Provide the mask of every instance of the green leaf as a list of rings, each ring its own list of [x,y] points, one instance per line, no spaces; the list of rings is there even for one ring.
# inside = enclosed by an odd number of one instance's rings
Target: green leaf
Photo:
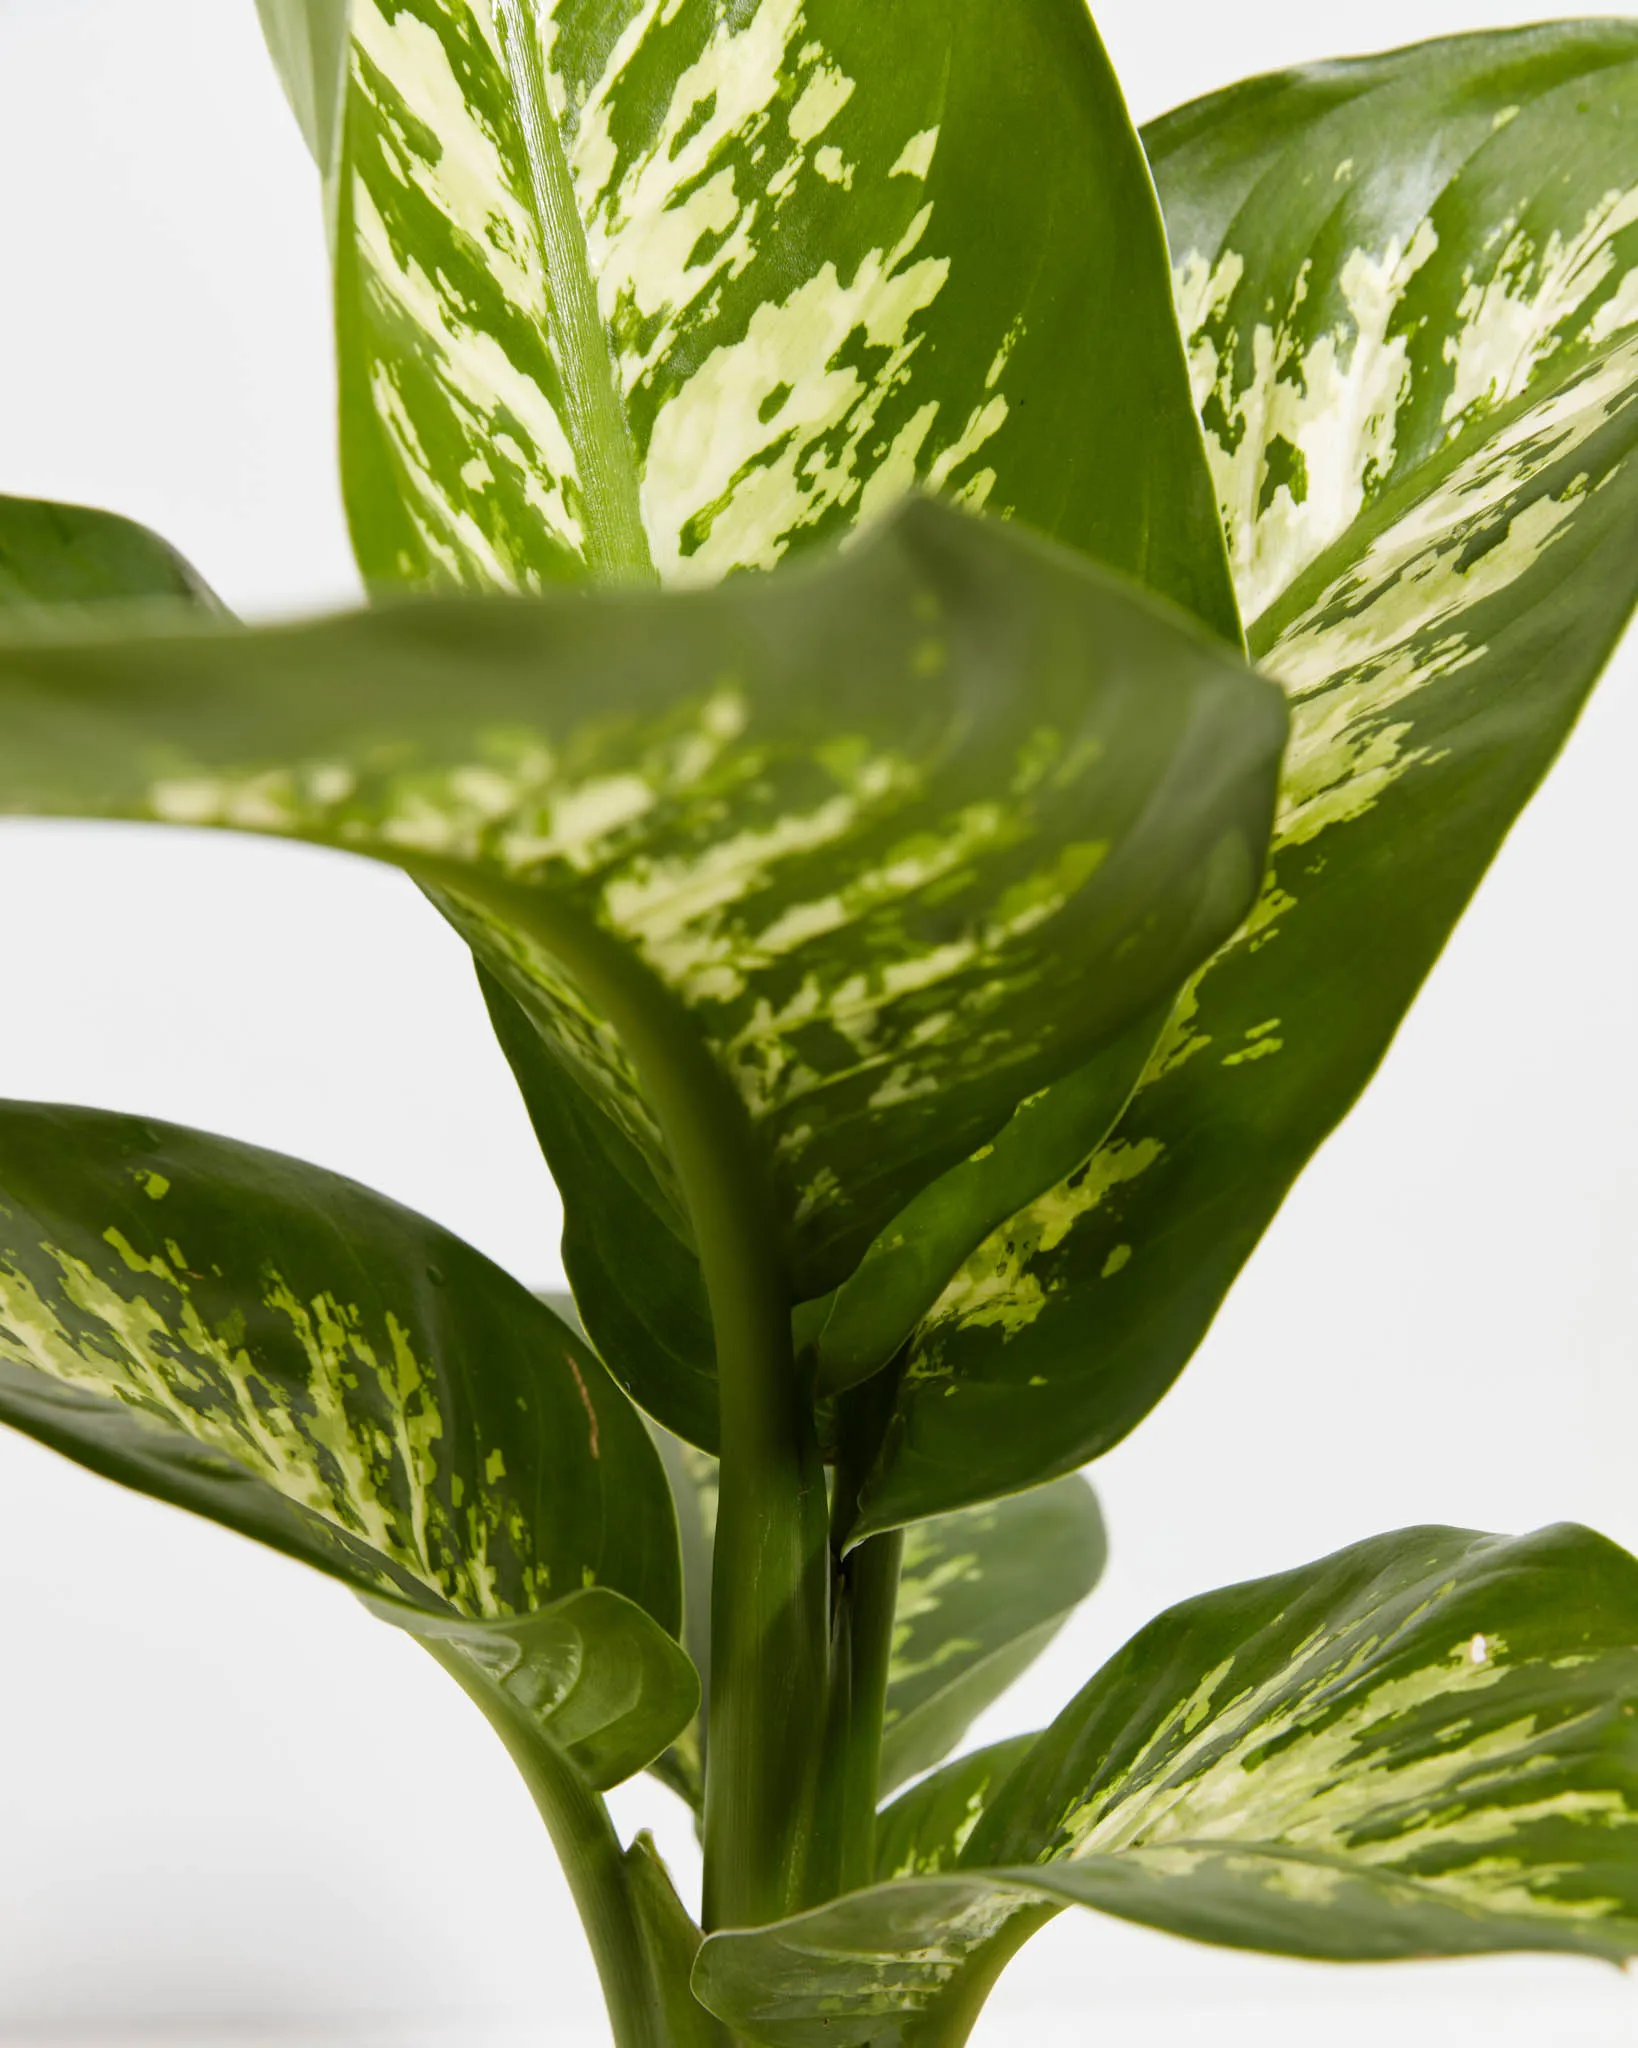
[[[714,1330],[691,1222],[670,1173],[655,1173],[650,1153],[629,1135],[621,1106],[575,1058],[559,1034],[537,1029],[528,1012],[480,963],[479,982],[497,1038],[510,1065],[563,1205],[562,1258],[583,1323],[595,1333],[600,1353],[628,1392],[669,1432],[714,1454],[719,1448]],[[488,944],[483,925],[455,914],[453,919],[477,947]]]
[[[766,1930],[713,1936],[703,1949],[695,1988],[731,2026],[769,2044],[903,2042],[909,2019],[969,1995],[1047,1911],[1075,1902],[1195,1939],[1318,1959],[1369,1960],[1543,1949],[1626,1960],[1638,1945],[1638,1561],[1589,1531],[1563,1525],[1518,1540],[1423,1528],[1362,1542],[1310,1567],[1209,1595],[1172,1610],[1139,1634],[1038,1739],[983,1809],[955,1871],[877,1886]]]
[[[142,610],[161,618],[167,608],[180,605],[221,614],[224,609],[194,569],[171,547],[140,525],[102,510],[0,496],[0,611],[9,629],[47,630],[60,623],[83,631],[88,616],[116,604],[126,608],[127,622],[135,624]]]
[[[337,293],[344,477],[356,548],[372,581],[531,589],[583,574],[699,583],[850,531],[920,483],[1021,519],[1149,583],[1238,644],[1238,624],[1170,301],[1164,242],[1148,173],[1098,37],[1078,0],[1055,0],[1003,19],[973,1],[878,8],[852,0],[556,6],[524,0],[481,11],[464,0],[360,0],[355,12]],[[714,1368],[704,1287],[677,1191],[633,1157],[630,1136],[515,1014],[496,1021],[565,1203],[565,1256],[595,1339],[667,1426],[714,1450]],[[1005,1188],[972,1167],[924,1260],[892,1255],[836,1325],[826,1383],[850,1384],[884,1362],[988,1228],[1057,1177],[1055,1155],[1024,1188],[1039,1129],[1014,1146]],[[1083,1157],[1108,1123],[1078,1100]],[[1119,322],[1087,317],[1115,295]]]
[[[980,2005],[991,1943],[1016,1947],[1060,1906],[1029,1878],[953,1874],[904,1879],[844,1895],[815,1910],[754,1930],[712,1934],[704,1942],[692,1979],[696,1996],[742,2039],[776,2048],[910,2048],[925,2041],[964,2040],[963,2032],[936,2024],[947,2015],[939,1994],[953,2002],[972,1987],[971,2006]]]
[[[553,1743],[597,1791],[617,1785],[652,1763],[697,1711],[698,1679],[684,1651],[651,1616],[627,1597],[593,1585],[530,1614],[508,1619],[473,1620],[365,1595],[365,1604],[380,1618],[416,1637],[447,1664],[459,1664],[469,1689],[480,1696],[498,1692],[532,1733]]]
[[[625,1858],[631,1889],[663,2011],[666,2048],[731,2048],[730,2037],[718,2021],[694,1998],[688,1985],[701,1940],[700,1932],[677,1895],[668,1871],[646,1831],[637,1837]]]
[[[283,86],[304,137],[327,183],[334,178],[339,162],[348,65],[350,0],[255,0],[263,31]]]
[[[1179,263],[1179,291],[1254,655],[1286,685],[1294,712],[1269,878],[1255,913],[1184,997],[1129,1109],[1092,1160],[992,1234],[921,1324],[862,1526],[875,1529],[1084,1464],[1132,1429],[1174,1381],[1297,1174],[1363,1088],[1502,839],[1561,744],[1633,608],[1638,564],[1638,25],[1606,21],[1479,37],[1249,83],[1184,110],[1147,131]]]
[[[671,1489],[679,1529],[683,1578],[683,1643],[699,1675],[700,1701],[697,1716],[654,1767],[654,1773],[698,1813],[702,1813],[709,1718],[713,1560],[718,1507],[718,1464],[715,1458],[664,1431],[655,1431],[655,1438]]]
[[[521,1287],[449,1233],[351,1182],[268,1152],[160,1124],[78,1108],[0,1104],[0,1419],[105,1476],[216,1521],[341,1579],[401,1626],[448,1643],[541,1717],[559,1716],[559,1737],[601,1782],[647,1763],[690,1718],[697,1695],[685,1656],[662,1632],[680,1624],[677,1537],[661,1467],[639,1419],[577,1336]]]
[[[929,1875],[954,1869],[983,1812],[1039,1738],[1035,1733],[1009,1738],[962,1757],[923,1778],[878,1815],[875,1841],[876,1875],[883,1880]]]
[[[1107,1538],[1096,1497],[1083,1478],[1074,1476],[1002,1501],[915,1525],[906,1532],[888,1682],[880,1776],[883,1795],[948,1754],[976,1716],[1002,1694],[1042,1651],[1100,1578],[1107,1556]]]
[[[1086,1063],[1180,982],[1245,913],[1259,871],[1285,714],[1278,694],[1217,645],[1098,570],[1021,532],[918,502],[828,563],[699,593],[410,603],[298,628],[0,648],[0,809],[132,817],[285,834],[395,861],[438,888],[485,948],[491,969],[601,1097],[678,1211],[765,1235],[799,1297],[834,1286],[911,1194],[984,1141],[1026,1095]]]
[[[1170,302],[1164,238],[1145,164],[1103,49],[1079,0],[1053,0],[1000,13],[978,0],[904,0],[889,10],[860,0],[624,0],[612,7],[530,0],[355,0],[337,284],[345,486],[356,546],[367,576],[475,588],[534,588],[583,573],[707,582],[870,520],[917,482],[1022,520],[1173,597],[1238,645],[1237,620]]]
[[[964,1263],[999,1225],[1079,1166],[1104,1138],[1124,1109],[1167,1019],[1163,1009],[1142,1017],[1087,1066],[1023,1101],[989,1143],[941,1176],[912,1200],[869,1247],[855,1272],[829,1296],[803,1305],[795,1327],[813,1347],[819,1391],[834,1396],[873,1375],[900,1349]]]

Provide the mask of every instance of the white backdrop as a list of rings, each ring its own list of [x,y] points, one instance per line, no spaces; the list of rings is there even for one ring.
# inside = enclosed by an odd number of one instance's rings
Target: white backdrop
[[[1364,1105],[1307,1175],[1178,1391],[1098,1472],[1115,1542],[1106,1586],[979,1738],[1040,1724],[1129,1632],[1168,1601],[1418,1519],[1512,1530],[1574,1516],[1637,1547],[1638,1303],[1629,1280],[1638,1222],[1638,1085],[1627,1055],[1638,969],[1631,914],[1629,764],[1638,753],[1638,644],[1631,644],[1509,847]],[[431,1663],[313,1575],[0,1435],[0,2041],[601,2042],[595,1983],[547,1846],[498,1746]],[[312,177],[264,62],[249,0],[0,0],[0,489],[108,504],[164,530],[240,610],[263,614],[343,601],[355,590],[333,479],[324,253]],[[273,1145],[348,1172],[440,1218],[533,1284],[556,1277],[557,1207],[453,938],[397,877],[317,853],[124,829],[0,825],[0,1093],[130,1108]],[[1348,1973],[1193,1949],[1083,1914],[1064,1917],[1015,1964],[976,2041],[1192,2043],[1207,2021],[1224,2042],[1364,2044],[1395,2023],[1423,2041],[1616,2043],[1638,2031],[1638,1989],[1607,1970],[1530,1960]],[[1107,0],[1100,20],[1139,117],[1254,69],[1528,16],[1492,0],[1376,0],[1374,5]],[[615,1795],[624,1826],[652,1825],[685,1871],[692,1847],[674,1801],[644,1783]]]

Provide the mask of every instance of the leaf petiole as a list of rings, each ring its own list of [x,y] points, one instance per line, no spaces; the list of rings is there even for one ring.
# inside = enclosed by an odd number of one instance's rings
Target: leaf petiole
[[[814,1905],[869,1884],[874,1874],[875,1832],[886,1699],[903,1544],[903,1533],[897,1530],[867,1539],[837,1569],[830,1708],[815,1825],[815,1844],[807,1875],[805,1903]]]
[[[673,2048],[632,1888],[630,1867],[605,1803],[566,1756],[529,1724],[528,1718],[500,1687],[485,1685],[469,1662],[441,1643],[429,1640],[425,1645],[486,1716],[502,1740],[524,1780],[547,1827],[573,1897],[599,1977],[616,2048]]]

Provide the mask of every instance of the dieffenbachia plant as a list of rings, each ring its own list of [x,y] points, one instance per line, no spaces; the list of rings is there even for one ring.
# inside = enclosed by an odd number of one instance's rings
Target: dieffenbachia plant
[[[570,1302],[539,1299],[439,1229],[345,1180],[226,1140],[73,1107],[0,1105],[0,1416],[75,1460],[306,1560],[428,1646],[497,1727],[542,1809],[584,1916],[619,2046],[958,2044],[1024,1937],[1072,1903],[1224,1944],[1342,1960],[1527,1948],[1638,1954],[1638,1561],[1574,1527],[1522,1539],[1415,1528],[1175,1609],[1144,1630],[1044,1731],[946,1759],[1099,1576],[1104,1531],[1080,1468],[1126,1435],[1165,1394],[1295,1176],[1365,1083],[1490,858],[1572,723],[1638,594],[1638,23],[1570,22],[1248,81],[1134,133],[1081,0],[606,0],[257,0],[319,170],[334,266],[342,486],[371,605],[355,615],[246,631],[158,540],[105,513],[0,502],[0,809],[279,834],[400,867],[461,932],[563,1201]],[[697,1923],[646,1838],[622,1846],[599,1794],[647,1766],[696,1807],[706,1865]]]

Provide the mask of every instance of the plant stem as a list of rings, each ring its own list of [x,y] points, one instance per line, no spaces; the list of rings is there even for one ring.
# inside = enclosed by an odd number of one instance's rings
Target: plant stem
[[[831,1703],[817,1816],[815,1849],[806,1881],[804,1904],[812,1905],[870,1883],[874,1875],[876,1817],[887,1681],[903,1544],[902,1532],[894,1531],[866,1540],[838,1567]]]
[[[869,1538],[849,1553],[845,1548],[857,1517],[860,1496],[894,1405],[899,1373],[887,1369],[842,1397],[837,1406],[837,1461],[831,1507],[830,1547],[835,1591],[830,1713],[827,1720],[814,1852],[802,1903],[812,1905],[871,1882],[874,1872],[876,1811],[880,1794],[880,1758],[903,1546],[900,1530]]]
[[[546,1824],[571,1891],[600,1980],[616,2048],[672,2048],[633,1895],[627,1858],[602,1799],[568,1759],[533,1728],[525,1712],[500,1688],[486,1679],[455,1649],[430,1640],[425,1645],[483,1711],[511,1754]]]
[[[706,1774],[704,1926],[755,1925],[798,1909],[810,1849],[828,1683],[829,1589],[824,1480],[812,1414],[797,1375],[791,1342],[788,1293],[766,1253],[759,1257],[750,1233],[721,1230],[717,1258],[709,1255],[696,1217],[716,1333],[720,1408],[720,1470],[712,1602],[711,1718]]]
[[[824,1478],[809,1389],[796,1370],[782,1245],[744,1105],[677,1000],[632,954],[578,910],[535,890],[430,858],[404,864],[417,880],[534,937],[617,1031],[658,1120],[693,1224],[713,1320],[720,1405],[720,1472],[712,1611],[713,1633],[705,1828],[704,1927],[763,1924],[797,1908],[809,1852],[828,1685],[830,1584]]]

